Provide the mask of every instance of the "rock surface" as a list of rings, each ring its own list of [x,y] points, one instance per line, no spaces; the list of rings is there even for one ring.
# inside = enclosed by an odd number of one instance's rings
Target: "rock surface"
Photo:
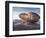
[[[13,31],[25,30],[40,30],[40,24],[35,23],[33,24],[25,24],[21,21],[19,20],[15,20],[13,23]]]
[[[23,22],[27,22],[32,23],[30,22],[34,23],[37,22],[40,18],[40,16],[38,14],[31,12],[27,13],[22,13],[18,16],[21,18]]]

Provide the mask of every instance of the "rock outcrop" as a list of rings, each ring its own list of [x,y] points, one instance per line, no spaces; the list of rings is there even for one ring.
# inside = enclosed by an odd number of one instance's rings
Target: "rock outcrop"
[[[31,12],[27,13],[23,13],[19,14],[20,19],[21,17],[22,22],[27,23],[33,23],[37,22],[40,18],[40,16],[38,14]]]

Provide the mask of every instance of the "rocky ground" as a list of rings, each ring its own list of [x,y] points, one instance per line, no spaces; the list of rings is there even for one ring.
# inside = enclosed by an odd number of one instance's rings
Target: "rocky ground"
[[[27,24],[22,23],[22,21],[20,20],[14,20],[13,23],[13,31],[24,30],[39,30],[40,28],[40,24],[39,23]]]

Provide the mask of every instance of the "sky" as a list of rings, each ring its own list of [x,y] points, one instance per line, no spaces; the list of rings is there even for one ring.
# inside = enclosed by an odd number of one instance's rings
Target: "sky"
[[[29,7],[31,8],[27,7],[13,7],[12,11],[13,9],[12,13],[13,11],[12,15],[13,13],[13,19],[20,19],[19,16],[20,13],[24,13],[33,12],[39,14],[40,14],[40,8],[33,8]]]

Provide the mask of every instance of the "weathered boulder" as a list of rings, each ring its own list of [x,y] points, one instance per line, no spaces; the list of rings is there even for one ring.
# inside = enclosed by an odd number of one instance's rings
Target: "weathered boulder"
[[[38,14],[31,12],[27,13],[23,13],[19,14],[20,19],[21,17],[22,22],[30,23],[34,23],[38,21],[40,18],[40,16]]]

